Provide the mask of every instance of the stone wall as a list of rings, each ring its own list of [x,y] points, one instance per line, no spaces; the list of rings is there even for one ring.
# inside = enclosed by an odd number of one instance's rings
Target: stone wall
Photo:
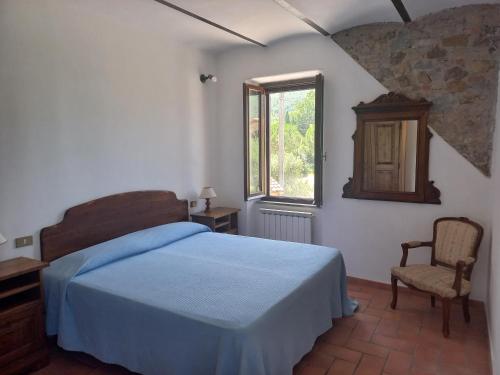
[[[433,102],[430,118],[430,126],[462,155],[486,175],[490,175],[498,80],[498,66],[500,59],[500,5],[474,5],[449,9],[422,17],[408,24],[396,23],[380,23],[361,26],[339,32],[333,35],[332,39],[387,88],[391,91],[399,92],[413,98],[423,97]]]

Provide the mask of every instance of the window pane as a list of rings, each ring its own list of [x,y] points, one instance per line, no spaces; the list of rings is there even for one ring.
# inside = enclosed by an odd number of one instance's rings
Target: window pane
[[[261,92],[250,89],[249,91],[248,124],[248,168],[249,190],[250,195],[262,192],[261,175],[260,171],[261,163],[261,143],[260,139],[261,133]]]
[[[315,89],[310,89],[280,92],[270,94],[270,188],[269,195],[299,198],[314,199],[315,143]]]

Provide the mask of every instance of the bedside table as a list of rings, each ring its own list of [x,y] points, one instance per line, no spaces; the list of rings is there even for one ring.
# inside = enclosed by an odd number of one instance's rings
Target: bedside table
[[[41,278],[41,269],[48,267],[47,263],[24,257],[20,257],[0,262],[0,373],[5,375],[23,373],[30,370],[40,369],[48,364],[49,357],[45,333],[43,311],[44,305]]]
[[[191,214],[192,221],[198,223],[203,224],[211,228],[214,232],[232,234],[238,234],[238,213],[241,209],[236,208],[216,207],[207,212],[202,212]]]

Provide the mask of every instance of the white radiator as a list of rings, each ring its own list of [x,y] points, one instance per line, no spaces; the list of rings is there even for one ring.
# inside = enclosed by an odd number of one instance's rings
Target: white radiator
[[[307,212],[290,211],[275,209],[271,209],[261,208],[260,211],[262,217],[261,232],[261,237],[269,239],[279,240],[303,243],[311,243],[312,218],[314,214]]]

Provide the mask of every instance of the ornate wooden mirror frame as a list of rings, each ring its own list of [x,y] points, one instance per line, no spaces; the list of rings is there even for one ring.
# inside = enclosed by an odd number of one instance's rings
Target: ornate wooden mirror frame
[[[343,189],[343,197],[347,198],[421,203],[440,204],[440,192],[428,178],[430,138],[433,136],[428,127],[428,114],[432,103],[424,99],[412,100],[401,94],[391,92],[380,96],[371,103],[362,102],[353,108],[357,116],[357,127],[353,136],[354,144],[354,167],[353,178],[349,178]],[[368,123],[380,123],[386,121],[401,121],[417,121],[417,129],[415,169],[414,180],[415,186],[413,191],[403,191],[389,190],[381,191],[365,189],[363,181],[365,175],[365,133]]]

